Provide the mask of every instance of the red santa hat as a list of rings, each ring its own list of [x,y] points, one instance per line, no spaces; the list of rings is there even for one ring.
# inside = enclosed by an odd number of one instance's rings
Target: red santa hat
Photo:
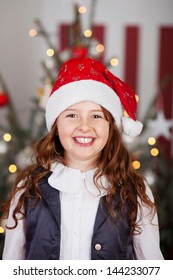
[[[46,105],[46,116],[45,114],[47,128],[49,132],[53,124],[57,117],[66,109],[76,103],[86,101],[90,101],[99,104],[109,111],[112,115],[118,128],[122,128],[126,134],[132,137],[139,135],[142,129],[142,123],[136,120],[136,114],[137,104],[135,94],[132,88],[111,73],[102,63],[90,58],[72,58],[63,64],[51,92]],[[123,116],[123,106],[128,115],[127,117]]]

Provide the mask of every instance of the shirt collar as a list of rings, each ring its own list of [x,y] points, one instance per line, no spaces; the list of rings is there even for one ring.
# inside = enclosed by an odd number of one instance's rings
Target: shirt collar
[[[59,190],[60,191],[71,194],[74,194],[79,192],[81,187],[86,187],[88,191],[89,192],[94,196],[98,196],[100,197],[105,196],[107,192],[106,190],[108,186],[107,179],[103,176],[99,179],[98,183],[102,184],[105,187],[98,190],[94,183],[93,179],[94,173],[95,173],[97,169],[92,169],[88,171],[83,172],[77,169],[74,169],[70,167],[64,166],[63,164],[59,163],[54,163],[51,165],[51,169],[52,173],[48,179],[49,184],[54,188]]]

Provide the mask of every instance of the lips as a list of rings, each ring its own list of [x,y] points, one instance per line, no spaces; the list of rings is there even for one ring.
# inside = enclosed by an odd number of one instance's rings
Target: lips
[[[75,141],[81,144],[88,144],[93,142],[94,140],[94,138],[90,137],[75,137],[75,139],[74,137]]]

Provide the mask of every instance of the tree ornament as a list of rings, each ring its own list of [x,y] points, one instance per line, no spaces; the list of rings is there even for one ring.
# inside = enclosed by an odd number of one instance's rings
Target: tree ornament
[[[87,55],[87,48],[83,46],[76,46],[71,49],[72,55],[72,57],[76,58],[80,58],[88,56]]]
[[[18,167],[19,168],[21,169],[26,167],[31,164],[32,164],[32,151],[31,147],[27,146],[24,149],[19,152],[16,156],[15,161]]]
[[[146,178],[147,182],[151,188],[156,182],[156,176],[155,171],[154,173],[152,169],[146,169],[144,172],[145,180]]]
[[[8,96],[5,92],[1,91],[0,92],[0,107],[2,107],[7,105],[9,100],[8,97]]]
[[[156,118],[153,120],[149,120],[147,126],[149,128],[149,132],[153,137],[158,138],[160,136],[162,136],[168,140],[170,140],[172,136],[170,130],[171,127],[173,127],[173,119],[166,119],[164,114],[163,110],[158,110],[158,112]]]

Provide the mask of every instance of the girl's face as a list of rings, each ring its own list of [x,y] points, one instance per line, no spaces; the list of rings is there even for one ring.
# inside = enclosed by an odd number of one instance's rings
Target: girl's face
[[[57,125],[58,135],[61,143],[64,149],[64,158],[67,165],[71,167],[85,171],[92,168],[96,167],[99,158],[102,150],[105,146],[107,142],[109,133],[109,122],[106,120],[103,112],[101,106],[92,102],[81,102],[71,106],[61,113],[57,120]]]

